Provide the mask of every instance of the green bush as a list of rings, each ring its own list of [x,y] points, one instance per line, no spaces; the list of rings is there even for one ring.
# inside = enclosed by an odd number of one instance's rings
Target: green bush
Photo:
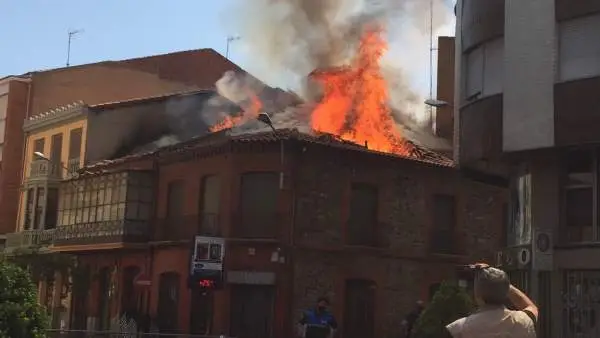
[[[36,288],[31,279],[27,271],[13,264],[0,260],[0,338],[42,338],[46,336],[46,331],[48,327],[48,320],[47,315],[43,309],[38,303],[36,297]]]
[[[413,331],[412,338],[441,338],[450,336],[445,326],[458,319],[469,315],[476,309],[473,301],[467,292],[454,283],[448,282],[443,282],[435,294],[429,305],[425,308],[417,322]]]

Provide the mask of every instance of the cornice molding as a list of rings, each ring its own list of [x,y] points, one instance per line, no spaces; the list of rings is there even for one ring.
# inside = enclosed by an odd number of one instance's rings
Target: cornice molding
[[[82,101],[78,101],[73,103],[56,108],[43,113],[32,116],[24,121],[23,130],[26,132],[30,132],[42,128],[62,123],[63,122],[78,117],[82,117],[86,115],[87,111],[87,105]]]

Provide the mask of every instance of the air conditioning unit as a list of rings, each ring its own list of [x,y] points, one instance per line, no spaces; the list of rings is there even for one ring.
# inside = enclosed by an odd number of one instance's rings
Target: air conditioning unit
[[[531,251],[528,246],[522,246],[518,247],[513,247],[507,248],[501,251],[497,252],[496,257],[496,266],[504,270],[524,269],[528,269],[530,267],[532,258]]]
[[[541,229],[537,229],[533,231],[532,252],[532,269],[539,271],[553,271],[553,239],[551,230]]]

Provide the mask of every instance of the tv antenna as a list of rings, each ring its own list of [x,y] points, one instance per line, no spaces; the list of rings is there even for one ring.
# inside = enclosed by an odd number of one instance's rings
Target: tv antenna
[[[429,90],[429,99],[432,100],[433,98],[433,69],[434,65],[433,60],[433,52],[438,50],[434,47],[434,43],[433,39],[434,35],[433,27],[434,13],[434,0],[430,0],[430,4],[429,33]],[[429,105],[428,109],[429,121],[433,128],[433,107]]]
[[[76,30],[70,30],[68,33],[68,41],[67,54],[66,67],[69,67],[70,65],[70,58],[71,46],[71,42],[74,36],[80,33],[82,33],[85,31],[83,30],[80,29]]]
[[[242,37],[238,36],[231,36],[231,35],[227,37],[226,57],[228,60],[229,56],[230,44],[235,41],[239,40]]]

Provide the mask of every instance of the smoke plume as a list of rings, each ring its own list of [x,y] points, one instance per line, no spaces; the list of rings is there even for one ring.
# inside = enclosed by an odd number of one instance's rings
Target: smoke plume
[[[269,83],[292,88],[307,99],[314,98],[315,91],[314,84],[307,80],[307,75],[316,69],[338,66],[347,62],[355,53],[364,25],[375,23],[385,28],[391,50],[384,64],[385,75],[389,85],[391,100],[398,121],[423,111],[422,94],[412,88],[406,71],[415,67],[414,59],[420,59],[418,64],[423,65],[422,76],[427,78],[430,2],[425,0],[256,0],[252,1],[236,0],[234,7],[227,11],[227,30],[241,33],[242,39],[236,42],[251,59],[252,67],[261,78]],[[434,0],[434,31],[453,17],[444,0]],[[423,53],[426,61],[422,60]]]

